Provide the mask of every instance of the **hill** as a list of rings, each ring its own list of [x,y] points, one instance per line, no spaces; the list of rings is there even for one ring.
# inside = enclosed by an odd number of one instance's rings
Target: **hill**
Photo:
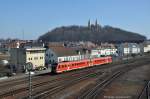
[[[39,40],[46,41],[54,42],[69,41],[84,41],[101,42],[141,42],[147,39],[146,38],[146,37],[137,33],[135,33],[127,31],[118,28],[110,27],[112,26],[107,26],[101,27],[100,25],[96,24],[96,25],[91,24],[93,25],[83,26],[75,26],[77,25],[69,26],[64,26],[56,28],[51,31],[50,31],[39,37]]]

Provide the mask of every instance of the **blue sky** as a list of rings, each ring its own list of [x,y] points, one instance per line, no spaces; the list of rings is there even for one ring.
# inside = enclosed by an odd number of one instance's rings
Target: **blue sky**
[[[0,0],[0,38],[18,38],[22,39],[23,37],[23,30],[24,32],[24,38],[27,39],[37,39],[39,36],[56,27],[62,26],[75,25],[87,25],[88,19],[89,21],[90,18],[93,23],[97,19],[99,23],[103,26],[106,25],[110,25],[114,27],[118,27],[126,30],[142,34],[150,38],[150,0]]]

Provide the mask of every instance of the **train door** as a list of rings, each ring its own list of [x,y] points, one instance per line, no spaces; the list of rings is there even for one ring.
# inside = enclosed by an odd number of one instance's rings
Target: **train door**
[[[93,60],[91,58],[89,61],[89,66],[93,66]]]

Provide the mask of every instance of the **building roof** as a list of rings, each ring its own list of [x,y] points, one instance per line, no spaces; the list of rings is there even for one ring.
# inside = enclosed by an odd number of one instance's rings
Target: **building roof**
[[[143,46],[146,47],[148,45],[150,45],[150,41],[148,40],[144,42],[143,41]]]
[[[42,50],[46,50],[46,48],[38,47],[32,47],[28,48],[24,48],[28,51],[33,51]]]
[[[56,47],[52,46],[54,47],[49,47],[51,50],[55,52],[58,57],[64,56],[68,56],[77,55],[77,51],[74,49],[64,47],[58,46]]]

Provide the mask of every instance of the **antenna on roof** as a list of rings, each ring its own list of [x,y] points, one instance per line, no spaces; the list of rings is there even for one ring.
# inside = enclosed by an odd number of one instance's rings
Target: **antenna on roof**
[[[24,28],[22,31],[22,38],[24,41]]]

